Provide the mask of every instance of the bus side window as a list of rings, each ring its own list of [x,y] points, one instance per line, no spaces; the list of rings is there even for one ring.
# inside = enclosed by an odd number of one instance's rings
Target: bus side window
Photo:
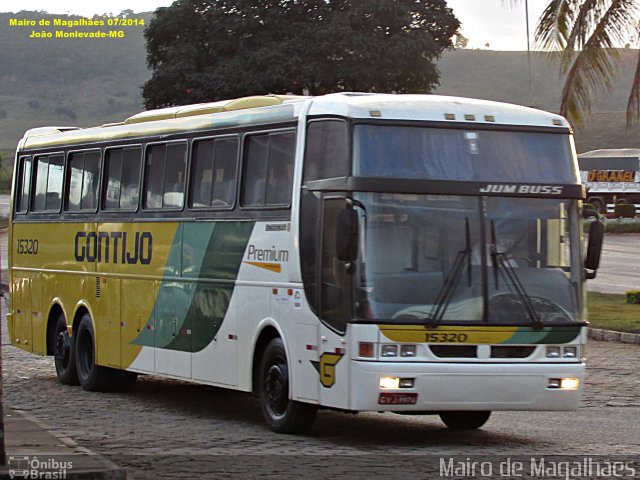
[[[32,166],[33,161],[31,157],[21,157],[19,165],[19,174],[17,182],[18,182],[16,190],[18,192],[16,204],[16,213],[25,213],[27,212],[31,188]]]
[[[147,209],[153,209],[166,208],[179,209],[183,208],[184,198],[186,161],[186,142],[159,144],[149,146],[146,151],[145,168],[144,198],[143,207]]]
[[[218,208],[227,208],[234,205],[235,193],[238,147],[238,140],[235,136],[214,139],[194,141],[192,166],[191,191],[189,206],[193,208],[211,207]]]
[[[291,201],[293,174],[295,151],[295,135],[293,132],[284,134],[270,134],[269,157],[266,186],[266,205],[289,205]]]
[[[91,152],[76,152],[69,155],[67,174],[67,186],[65,204],[65,210],[74,212],[81,211],[95,211],[97,204],[97,199],[99,183],[100,161],[100,151],[93,151]]]
[[[291,202],[292,184],[295,153],[295,132],[289,131],[250,135],[245,139],[245,148],[241,196],[241,205],[245,207],[289,206]]]
[[[35,183],[36,187],[32,206],[34,211],[49,212],[59,212],[61,207],[64,160],[64,154],[54,154],[47,156],[41,156],[36,158],[36,179]]]
[[[349,150],[348,129],[347,122],[340,120],[315,120],[308,123],[304,165],[304,182],[318,179],[348,176],[350,168],[349,161]]]
[[[135,210],[138,204],[141,151],[141,147],[126,147],[124,148],[115,148],[107,150],[105,156],[105,172],[104,179],[105,185],[103,189],[103,209],[116,209]]]

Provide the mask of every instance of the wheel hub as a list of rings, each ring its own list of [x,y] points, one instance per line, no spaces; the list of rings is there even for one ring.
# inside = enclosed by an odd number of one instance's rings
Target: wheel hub
[[[56,339],[55,352],[56,359],[64,366],[68,365],[70,354],[70,341],[69,337],[67,333],[63,331],[60,331]]]
[[[273,413],[277,415],[283,415],[286,410],[288,402],[288,380],[282,366],[278,364],[271,365],[267,373],[266,384],[266,392],[269,406]]]

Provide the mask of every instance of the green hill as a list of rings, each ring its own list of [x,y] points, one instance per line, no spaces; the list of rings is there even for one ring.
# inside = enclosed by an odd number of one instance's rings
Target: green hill
[[[77,16],[53,15],[36,12],[20,12],[16,14],[0,12],[0,131],[0,148],[5,158],[11,158],[17,143],[26,129],[48,125],[92,126],[120,120],[142,109],[141,85],[149,78],[142,27],[116,28],[125,31],[125,38],[87,39],[61,38],[42,39],[28,38],[31,28],[11,27],[9,22],[11,18],[54,21],[53,19],[72,20],[82,18]],[[106,31],[114,28],[107,26],[87,29],[83,31]],[[149,22],[151,13],[134,15]],[[44,30],[55,31],[53,27]]]

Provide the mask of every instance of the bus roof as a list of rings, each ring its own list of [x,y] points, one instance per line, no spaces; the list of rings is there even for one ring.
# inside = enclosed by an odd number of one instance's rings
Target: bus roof
[[[599,149],[586,152],[578,155],[578,158],[625,158],[629,157],[636,158],[640,158],[640,149],[632,148],[623,148],[621,149]]]
[[[568,122],[561,116],[547,112],[517,105],[484,100],[458,97],[431,95],[406,95],[386,94],[350,93],[345,94],[332,94],[314,98],[308,115],[334,114],[354,118],[375,118],[400,120],[413,120],[447,122],[461,122],[485,124],[516,125],[539,127],[560,127],[569,128]]]
[[[440,122],[530,126],[535,127],[560,127],[567,130],[570,126],[562,116],[521,106],[483,100],[433,95],[411,95],[352,93],[338,93],[315,97],[284,95],[255,96],[209,103],[172,107],[141,112],[122,121],[89,128],[63,127],[44,127],[28,130],[18,145],[18,150],[88,143],[99,141],[119,140],[149,135],[156,135],[273,121],[279,121],[298,118],[308,105],[307,115],[335,115],[349,118],[436,121]]]

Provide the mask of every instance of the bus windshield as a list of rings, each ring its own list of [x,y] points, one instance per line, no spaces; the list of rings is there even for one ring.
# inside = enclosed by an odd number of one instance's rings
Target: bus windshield
[[[501,181],[530,182],[532,178],[539,183],[557,183],[574,184],[579,183],[577,166],[572,157],[571,145],[568,134],[521,131],[471,130],[364,124],[358,124],[354,130],[354,176],[443,180],[476,181],[495,181],[498,177]]]
[[[360,217],[360,253],[355,270],[356,315],[360,320],[409,321],[430,324],[460,322],[543,326],[581,322],[580,301],[581,273],[578,268],[580,253],[580,238],[577,202],[572,200],[365,193],[358,193],[353,200]]]

